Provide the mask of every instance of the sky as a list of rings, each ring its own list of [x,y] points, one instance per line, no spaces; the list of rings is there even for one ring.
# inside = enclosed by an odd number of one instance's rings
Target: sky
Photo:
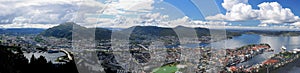
[[[119,28],[127,28],[133,26],[150,26],[173,27],[180,25],[191,27],[196,27],[199,25],[206,25],[217,26],[221,25],[232,26],[253,26],[257,27],[286,26],[300,27],[300,10],[299,6],[300,2],[299,0],[15,0],[11,1],[0,1],[0,28],[50,28],[59,24],[66,22],[74,22],[86,27],[96,27]]]

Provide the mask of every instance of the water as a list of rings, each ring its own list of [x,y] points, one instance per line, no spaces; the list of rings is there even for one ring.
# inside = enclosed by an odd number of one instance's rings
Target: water
[[[278,54],[281,50],[281,47],[284,46],[288,49],[286,50],[291,50],[300,47],[300,36],[267,36],[252,34],[243,34],[242,36],[236,37],[235,37],[232,39],[222,41],[213,43],[211,45],[217,48],[228,48],[233,49],[231,48],[236,48],[247,45],[251,44],[255,44],[266,43],[270,45],[272,50],[273,48],[274,50],[274,52],[266,52],[262,54],[256,56],[250,60],[246,62],[239,64],[240,65],[252,65],[260,63],[269,58],[274,54]]]
[[[242,36],[234,37],[231,39],[224,40],[216,42],[215,42],[208,44],[203,43],[197,44],[185,44],[181,45],[181,46],[189,48],[193,48],[201,46],[210,46],[217,49],[232,49],[240,47],[251,44],[255,44],[266,43],[270,45],[272,49],[274,49],[276,53],[279,52],[281,47],[284,46],[288,49],[286,50],[291,50],[296,48],[300,48],[300,36],[267,36],[252,34],[243,34]]]
[[[40,53],[36,52],[37,53],[24,53],[24,55],[29,61],[33,54],[35,58],[39,58],[40,56],[44,56],[48,62],[51,61],[53,63],[57,63],[55,61],[58,57],[62,56],[66,55],[65,54],[61,52],[57,53],[53,53],[41,52]]]
[[[231,39],[224,40],[216,42],[214,42],[207,45],[217,49],[232,49],[247,45],[251,44],[255,44],[266,43],[270,45],[272,50],[273,48],[274,50],[274,52],[266,52],[262,54],[256,56],[250,60],[247,61],[243,63],[237,65],[252,65],[260,63],[269,58],[274,54],[278,54],[281,50],[281,47],[284,46],[288,49],[286,50],[291,50],[296,48],[300,48],[300,36],[266,36],[254,34],[243,34],[242,36],[234,37]],[[189,44],[187,45],[182,45],[184,46],[191,47],[195,47],[199,45],[197,44]],[[292,73],[294,72],[292,71],[300,71],[295,69],[300,69],[299,67],[292,67],[293,69],[289,71]],[[294,69],[296,70],[293,70]]]
[[[241,36],[235,37],[232,39],[225,40],[217,42],[211,43],[210,45],[216,48],[228,48],[233,49],[231,48],[236,48],[247,45],[252,44],[256,44],[265,43],[270,44],[271,48],[275,50],[275,52],[279,52],[281,47],[284,46],[288,49],[286,50],[291,50],[297,48],[299,48],[300,46],[300,36],[267,36],[252,34],[244,34]]]

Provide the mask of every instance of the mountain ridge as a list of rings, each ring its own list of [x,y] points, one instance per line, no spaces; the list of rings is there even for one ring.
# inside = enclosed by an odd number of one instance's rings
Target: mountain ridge
[[[125,36],[129,34],[130,39],[137,39],[135,38],[144,39],[150,39],[168,36],[174,36],[178,38],[178,33],[182,34],[183,35],[188,35],[192,36],[196,35],[199,38],[201,38],[201,36],[210,36],[210,29],[198,27],[196,28],[192,28],[183,26],[179,26],[172,28],[163,27],[153,26],[135,26],[128,28],[120,30],[114,31],[109,29],[103,28],[87,28],[79,25],[73,22],[66,22],[54,27],[48,29],[41,33],[39,34],[42,36],[50,37],[49,36],[60,38],[63,38],[72,39],[72,36],[82,36],[84,36],[80,38],[91,37],[88,35],[95,35],[95,39],[100,40],[109,40],[111,37],[112,33],[117,33],[119,37],[120,36]],[[229,33],[229,35],[233,35],[232,34],[231,32],[224,32]],[[222,30],[215,30],[213,31],[218,31],[222,32]],[[72,35],[72,33],[72,32],[76,32],[77,33]],[[193,33],[190,32],[195,32],[195,34]]]

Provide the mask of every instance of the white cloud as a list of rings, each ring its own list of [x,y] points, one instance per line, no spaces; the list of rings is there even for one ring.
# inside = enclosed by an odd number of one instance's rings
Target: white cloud
[[[258,26],[263,27],[265,27],[269,25],[264,23],[263,24],[259,24]]]
[[[97,24],[93,24],[93,27],[102,27],[119,28],[126,28],[134,26],[150,26],[148,25],[155,26],[160,26],[162,22],[167,22],[163,20],[168,18],[168,16],[166,15],[162,15],[159,13],[148,13],[146,14],[137,14],[137,16],[136,17],[132,17],[122,16],[120,15],[113,19],[105,18],[92,18],[88,20],[94,19],[92,20],[95,20],[91,22],[100,22]]]
[[[260,20],[262,24],[276,24],[293,23],[299,21],[300,21],[299,17],[294,15],[290,9],[288,8],[283,8],[279,3],[275,2],[265,2],[258,5],[259,9],[252,9],[251,5],[247,4],[247,1],[249,0],[224,0],[224,4],[223,2],[222,5],[227,11],[226,14],[219,14],[212,16],[208,16],[204,19],[211,20],[218,20],[235,21],[254,20]]]
[[[0,27],[1,28],[46,28],[44,29],[49,28],[59,25],[57,24],[30,24],[24,23],[26,24],[2,24]]]
[[[148,12],[152,10],[153,8],[152,4],[154,3],[154,0],[119,0],[117,1],[112,1],[107,7],[104,12],[104,14],[117,14],[130,13],[127,11],[140,12]]]
[[[0,1],[0,4],[1,10],[5,10],[3,11],[1,11],[0,19],[3,20],[8,20],[8,22],[1,24],[8,24],[6,23],[15,24],[13,23],[23,24],[27,23],[32,24],[57,24],[62,23],[68,21],[74,21],[74,18],[81,15],[79,14],[82,13],[95,13],[104,5],[100,3],[88,0],[86,1],[73,0],[71,1],[61,0],[45,1],[37,0],[33,0],[31,1]]]
[[[190,22],[192,20],[188,19],[190,18],[186,16],[172,21],[170,21],[171,26],[172,25],[184,25]]]
[[[208,20],[223,20],[236,21],[240,21],[245,20],[252,19],[257,17],[256,11],[252,10],[252,7],[249,5],[241,3],[238,4],[233,6],[232,5],[231,11],[226,13],[225,15],[221,14],[218,14],[214,16],[209,16],[205,18]]]
[[[53,0],[49,1],[41,0],[33,0],[29,1],[0,1],[0,28],[42,28],[49,28],[57,25],[58,24],[70,21],[73,21],[87,27],[101,27],[122,28],[126,28],[139,25],[140,26],[149,26],[147,25],[155,26],[159,26],[174,27],[180,25],[191,26],[191,21],[187,16],[183,17],[174,15],[164,15],[167,13],[161,13],[158,11],[154,11],[156,2],[162,4],[162,0],[109,0],[100,2],[92,0]],[[204,22],[200,24],[220,24],[222,23],[209,21],[210,22]],[[164,9],[162,6],[158,9]],[[227,3],[223,5],[228,5]]]
[[[298,26],[300,26],[300,22],[294,22],[296,23],[292,23],[291,25]]]
[[[131,16],[136,15],[142,15],[139,13],[150,13],[153,8],[152,4],[154,3],[154,0],[108,0],[103,2],[99,2],[92,0],[53,0],[49,1],[39,0],[32,0],[30,1],[0,1],[0,10],[1,8],[0,15],[0,27],[12,27],[13,25],[17,25],[14,27],[28,27],[26,26],[22,26],[28,24],[26,25],[30,26],[34,24],[37,24],[37,26],[41,26],[38,24],[45,24],[46,27],[47,25],[46,24],[58,24],[70,21],[73,21],[77,23],[83,24],[87,26],[92,26],[90,25],[97,26],[94,24],[100,23],[107,26],[111,25],[115,25],[114,24],[116,19],[102,18],[98,16],[101,15],[107,15],[118,16],[127,17],[123,15]],[[157,16],[153,15],[149,18],[155,17],[154,18],[160,17],[156,15]],[[92,16],[87,16],[89,15],[94,15]],[[14,24],[12,25],[7,25],[9,24]],[[129,20],[133,20],[131,19],[126,19]],[[35,26],[32,27],[35,28]]]
[[[290,9],[286,8],[282,8],[282,6],[276,2],[264,2],[266,3],[262,3],[258,5],[260,9],[257,11],[259,16],[259,17],[256,19],[261,20],[262,23],[272,23],[276,24],[285,23],[292,23],[300,20],[299,17],[294,15]]]
[[[225,25],[230,24],[228,22],[220,21],[219,22],[215,21],[192,21],[193,24],[198,25]]]
[[[224,0],[224,3],[223,1],[222,6],[228,11],[232,11],[230,10],[234,7],[233,6],[241,3],[245,4],[248,3],[248,0]]]

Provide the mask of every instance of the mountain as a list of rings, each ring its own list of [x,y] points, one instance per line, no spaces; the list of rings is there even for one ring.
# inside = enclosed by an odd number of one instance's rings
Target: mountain
[[[210,34],[210,30],[206,28],[196,27],[198,28],[193,28],[182,26],[178,26],[174,28],[177,32],[179,32],[183,35],[188,35],[195,34],[192,32],[195,32],[198,37],[205,36],[209,36]]]
[[[154,26],[133,26],[135,27],[130,27],[130,28],[123,30],[127,32],[130,32],[126,30],[131,29],[132,31],[131,35],[133,36],[134,35],[138,35],[136,36],[143,35],[155,37],[162,36],[176,36],[176,34],[174,30],[171,29],[173,28],[166,28]]]
[[[67,22],[54,27],[48,29],[41,33],[40,34],[40,35],[49,37],[50,36],[59,38],[76,39],[88,39],[88,37],[92,37],[93,38],[95,37],[96,40],[107,40],[111,38],[112,32],[114,32],[114,35],[118,35],[116,37],[124,38],[126,36],[131,38],[128,39],[135,40],[155,39],[156,39],[168,36],[173,36],[177,39],[180,35],[185,37],[200,38],[203,36],[210,36],[210,32],[213,31],[206,28],[202,28],[198,27],[199,28],[193,28],[181,26],[178,26],[174,28],[168,28],[153,26],[136,26],[125,29],[117,30],[113,31],[109,29],[103,28],[89,28],[83,27],[72,22]],[[241,34],[239,33],[232,32],[228,31],[225,31],[227,35],[227,37],[239,36]],[[224,32],[224,30],[212,30],[215,32]],[[96,36],[91,36],[91,35],[95,35]]]
[[[249,30],[244,33],[251,34],[257,34],[271,36],[299,36],[300,34],[300,32],[298,31],[269,31],[255,30]]]
[[[76,24],[71,22],[66,22],[68,23],[64,23],[54,27],[48,29],[41,33],[40,34],[40,35],[49,37],[50,36],[60,38],[68,38],[68,39],[72,38],[72,32],[73,26],[76,26]]]
[[[31,28],[7,28],[5,29],[0,29],[0,34],[11,35],[33,35],[38,34],[44,31],[45,29]]]
[[[54,27],[48,29],[39,34],[39,35],[48,37],[52,36],[51,37],[63,38],[72,39],[88,39],[88,37],[93,37],[93,38],[95,37],[97,41],[98,40],[105,40],[110,39],[111,31],[111,30],[103,28],[87,28],[79,25],[73,22],[68,22],[64,23]],[[95,36],[91,36],[91,35],[95,35]]]
[[[194,34],[199,37],[202,36],[209,36],[210,34],[210,33],[209,29],[205,28],[193,28],[181,26],[178,26],[174,28],[169,28],[153,26],[133,26],[135,27],[131,27],[127,29],[125,29],[119,32],[123,33],[130,32],[131,32],[131,36],[138,36],[142,35],[154,37],[171,36],[178,36],[180,33],[180,35],[184,35],[188,36],[192,34]],[[191,32],[195,32],[196,33],[191,33]]]

